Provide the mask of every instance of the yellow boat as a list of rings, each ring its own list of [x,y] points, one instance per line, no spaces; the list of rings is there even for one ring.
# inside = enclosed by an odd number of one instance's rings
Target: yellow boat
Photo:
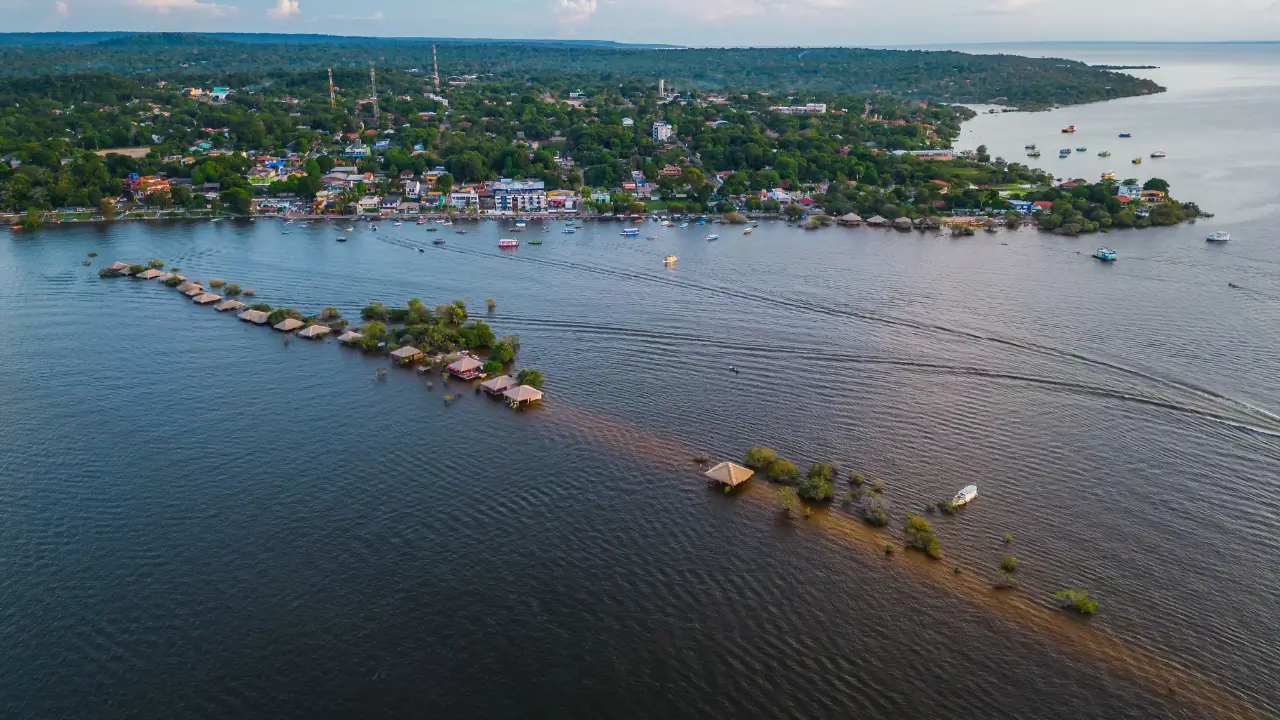
[[[1142,158],[1140,157],[1135,157],[1132,161],[1133,164],[1141,164],[1142,162]]]
[[[1115,180],[1115,171],[1109,171],[1101,174],[1101,180]]]
[[[675,255],[669,255],[664,257],[664,265],[672,265],[676,263],[679,258]]]

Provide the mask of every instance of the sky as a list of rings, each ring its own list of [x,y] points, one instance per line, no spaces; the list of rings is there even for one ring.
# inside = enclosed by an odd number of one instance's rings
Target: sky
[[[871,46],[952,43],[1052,41],[1200,41],[1280,39],[1280,0],[1163,0],[1157,4],[1103,0],[921,0],[897,3],[872,0],[451,0],[71,0],[0,0],[0,31],[88,31],[92,30],[282,32],[377,36],[589,39],[696,46],[803,45]]]

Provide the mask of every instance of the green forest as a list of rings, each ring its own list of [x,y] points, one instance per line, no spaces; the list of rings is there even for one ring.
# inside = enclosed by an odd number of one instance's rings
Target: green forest
[[[0,36],[0,73],[28,75],[85,71],[180,74],[193,83],[228,85],[228,74],[255,74],[263,82],[281,71],[378,66],[430,72],[433,42],[437,49],[442,77],[484,74],[496,79],[520,80],[560,90],[583,84],[642,82],[647,85],[662,77],[677,90],[705,90],[728,87],[778,92],[799,91],[852,94],[891,94],[906,98],[953,102],[1001,102],[1025,108],[1080,103],[1159,92],[1164,89],[1151,81],[1065,59],[966,54],[961,52],[843,48],[755,48],[699,49],[632,47],[576,43],[387,39],[309,36],[304,40],[275,35],[215,35],[158,33],[111,37],[86,43],[78,34]]]

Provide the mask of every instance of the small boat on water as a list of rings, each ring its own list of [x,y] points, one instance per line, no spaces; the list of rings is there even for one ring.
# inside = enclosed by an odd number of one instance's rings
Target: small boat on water
[[[1081,146],[1076,148],[1076,152],[1080,152],[1082,153],[1087,151],[1086,147]]]
[[[500,239],[498,243],[498,248],[515,248],[519,246],[519,241],[515,239]]]
[[[683,222],[677,227],[683,228],[687,228],[690,224],[687,222]]]
[[[575,228],[571,227],[565,227],[562,231],[563,234],[573,234],[576,232]]]
[[[978,493],[976,485],[971,484],[957,492],[952,501],[952,506],[961,506],[966,504],[976,498]]]
[[[1093,257],[1106,262],[1114,262],[1117,258],[1117,253],[1112,249],[1105,247],[1101,247],[1095,251]]]
[[[458,229],[460,230],[455,230],[455,234],[466,234],[467,232],[466,230]]]
[[[708,241],[715,241],[719,239],[721,237],[717,234],[711,234],[706,237],[707,242]]]
[[[1037,145],[1034,143],[1030,143],[1026,145],[1025,144],[1024,149],[1031,151],[1033,151],[1037,149]]]
[[[745,227],[743,234],[750,234],[754,231],[752,227],[747,227],[746,229]]]
[[[634,236],[638,236],[639,232],[639,228],[626,228],[621,231],[620,235],[630,237]]]
[[[1099,158],[1100,157],[1110,157],[1111,153],[1105,150],[1098,153]]]
[[[666,255],[663,260],[664,264],[669,266],[675,264],[678,259],[678,255]]]
[[[1124,132],[1119,134],[1120,139],[1121,138],[1130,138],[1132,137],[1131,133],[1127,132]]]
[[[416,250],[421,253],[426,251],[422,248],[420,247]]]
[[[1231,238],[1230,234],[1226,231],[1219,230],[1212,233],[1206,237],[1206,241],[1211,242],[1228,242]]]
[[[1062,129],[1061,133],[1072,133],[1076,132],[1076,126],[1073,124],[1066,127]]]
[[[1134,157],[1131,162],[1136,165],[1142,163],[1142,158],[1140,157]]]
[[[1115,180],[1115,170],[1110,170],[1101,174],[1101,180]]]
[[[1036,158],[1041,157],[1041,152],[1037,150],[1033,150],[1028,152],[1026,156]]]
[[[437,239],[433,239],[432,244],[435,245],[439,246],[440,245],[444,245],[446,241],[442,238],[435,238]]]
[[[432,227],[430,227],[425,230],[428,232],[438,232],[438,228]]]
[[[1158,150],[1151,153],[1150,156],[1152,158],[1163,158],[1168,156],[1164,151]]]
[[[346,242],[347,238],[344,236],[340,236],[336,238],[337,243],[338,242]]]
[[[419,218],[416,223],[416,225],[424,225],[425,223],[425,219],[421,218]]]
[[[543,240],[540,238],[534,238],[529,241],[529,244],[534,245],[539,245],[543,244]]]
[[[394,223],[395,228],[396,227],[399,227],[403,225],[403,223],[399,221],[398,221]]]

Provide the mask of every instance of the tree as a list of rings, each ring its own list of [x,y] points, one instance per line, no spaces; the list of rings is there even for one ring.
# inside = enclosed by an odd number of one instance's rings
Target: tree
[[[770,482],[790,484],[794,484],[800,479],[801,473],[798,467],[789,461],[782,459],[778,459],[769,466],[767,470],[767,477]]]
[[[454,186],[454,177],[448,173],[443,173],[436,178],[435,185],[435,189],[440,192],[446,194],[450,192]]]
[[[1167,194],[1170,186],[1168,182],[1158,177],[1152,177],[1142,184],[1143,190],[1153,190],[1162,192]]]
[[[804,207],[797,203],[792,203],[787,206],[785,213],[787,218],[791,220],[795,220],[805,214]]]
[[[527,385],[539,389],[543,387],[545,379],[541,371],[534,369],[524,369],[519,371],[517,378],[518,383],[522,385]]]
[[[220,201],[227,207],[230,212],[236,215],[248,215],[251,210],[251,198],[248,192],[241,188],[233,188],[222,191],[219,196]]]
[[[744,457],[744,466],[758,470],[766,470],[778,459],[776,451],[771,448],[763,446],[751,446]]]
[[[110,221],[115,219],[117,215],[116,209],[113,203],[104,198],[98,205],[100,214],[104,220]]]
[[[904,519],[903,525],[907,536],[908,546],[926,554],[931,558],[938,559],[942,557],[942,546],[934,534],[933,528],[928,521],[916,514],[908,514]]]

